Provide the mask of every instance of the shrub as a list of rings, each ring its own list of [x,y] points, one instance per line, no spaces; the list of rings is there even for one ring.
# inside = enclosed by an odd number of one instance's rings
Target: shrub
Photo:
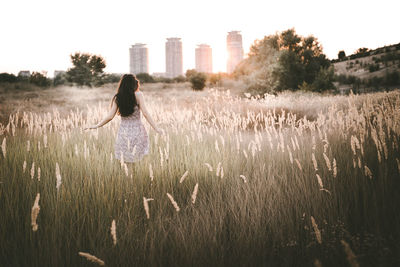
[[[47,78],[47,77],[42,74],[38,72],[33,72],[31,76],[29,78],[29,82],[38,86],[42,87],[46,87],[50,85],[51,84],[51,80]]]
[[[140,73],[136,75],[136,78],[142,83],[154,83],[155,81],[154,77],[147,73]]]
[[[0,73],[0,83],[3,82],[14,83],[18,81],[17,77],[15,75],[7,73]]]
[[[370,64],[369,67],[369,72],[371,72],[371,73],[376,71],[380,69],[380,67],[379,63],[377,64]]]
[[[205,86],[207,78],[207,76],[203,73],[198,73],[191,75],[190,80],[191,86],[193,90],[203,90]]]

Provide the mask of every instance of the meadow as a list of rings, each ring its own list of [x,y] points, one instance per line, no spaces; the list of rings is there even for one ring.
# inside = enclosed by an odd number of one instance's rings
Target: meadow
[[[143,89],[148,108],[156,122],[165,130],[165,135],[158,135],[145,124],[150,136],[150,154],[137,164],[126,164],[115,159],[113,147],[119,124],[119,116],[99,130],[84,131],[83,126],[97,122],[106,114],[115,88],[59,88],[36,92],[2,92],[0,134],[0,238],[0,266],[191,266],[400,266],[400,148],[400,91],[344,96],[286,93],[276,96],[256,97],[220,89],[207,89],[201,93],[184,88],[153,88],[145,85]]]

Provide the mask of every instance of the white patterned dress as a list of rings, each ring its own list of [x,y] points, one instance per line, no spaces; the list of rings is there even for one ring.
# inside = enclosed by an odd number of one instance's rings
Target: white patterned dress
[[[148,135],[144,126],[141,120],[141,112],[138,106],[135,106],[134,111],[131,115],[125,117],[121,116],[121,121],[120,126],[118,131],[114,148],[115,148],[115,157],[120,160],[126,162],[135,162],[140,160],[145,155],[149,154],[149,140]]]

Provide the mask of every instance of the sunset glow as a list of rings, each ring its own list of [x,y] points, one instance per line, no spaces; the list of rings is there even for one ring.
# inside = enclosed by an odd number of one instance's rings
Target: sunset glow
[[[53,1],[47,0],[31,1],[25,0],[15,1],[7,0],[2,2],[0,21],[2,36],[0,46],[0,72],[9,72],[16,73],[20,70],[40,71],[45,70],[51,76],[54,70],[65,70],[71,66],[69,55],[77,51],[86,52],[102,55],[106,59],[108,72],[124,73],[129,70],[128,58],[129,54],[128,50],[131,45],[138,42],[148,44],[150,72],[165,72],[165,38],[176,36],[182,38],[183,48],[183,70],[194,68],[196,44],[207,43],[213,48],[213,72],[226,71],[226,33],[233,30],[241,31],[243,38],[243,44],[245,55],[255,39],[294,27],[300,35],[315,35],[324,46],[324,51],[329,58],[336,58],[338,51],[344,49],[348,55],[360,47],[374,48],[399,42],[397,14],[400,7],[399,2],[387,0],[379,1],[318,1],[314,0],[298,1],[218,1],[205,0],[201,2],[172,0],[168,1],[144,1],[138,2],[117,0],[112,2],[98,1]]]

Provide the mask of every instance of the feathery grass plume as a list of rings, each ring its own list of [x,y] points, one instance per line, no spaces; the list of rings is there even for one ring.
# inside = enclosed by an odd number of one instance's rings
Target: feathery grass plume
[[[41,142],[39,140],[37,145],[38,147],[38,151],[42,150],[41,149]]]
[[[113,219],[110,229],[111,235],[113,240],[113,244],[115,247],[117,242],[116,229],[116,223],[115,219]]]
[[[27,140],[27,152],[30,152],[30,140]]]
[[[353,152],[354,155],[356,155],[356,148],[355,139],[354,141],[355,136],[352,135],[351,138],[351,148]]]
[[[26,160],[24,160],[23,165],[23,172],[24,174],[27,166]]]
[[[248,155],[245,149],[243,149],[243,153],[246,159],[248,158]]]
[[[5,158],[6,156],[6,137],[4,137],[2,143],[1,147],[2,149],[2,153]]]
[[[293,164],[293,157],[292,157],[292,153],[291,152],[290,149],[288,149],[288,152],[289,152],[289,159],[290,159],[291,164]],[[289,148],[289,147],[288,147]]]
[[[31,179],[33,179],[35,174],[35,164],[33,161],[30,173],[31,177]]]
[[[320,230],[318,229],[318,225],[317,225],[313,216],[311,216],[311,220],[312,224],[316,237],[318,243],[321,244],[322,244],[322,239]]]
[[[357,167],[357,163],[355,159],[353,157],[353,168],[355,169]]]
[[[196,204],[195,203],[197,197],[198,189],[198,183],[196,183],[196,184],[193,191],[191,198],[192,198],[192,204]]]
[[[333,160],[333,165],[332,163],[333,167],[333,176],[336,177],[337,175],[337,165],[335,157]]]
[[[124,157],[123,153],[121,151],[120,156],[121,162],[120,160],[121,167],[125,164]]]
[[[298,159],[296,157],[295,161],[300,171],[302,171],[302,167]]]
[[[399,173],[400,173],[400,162],[398,158],[396,158],[397,165]]]
[[[182,183],[188,175],[188,171],[187,169],[180,179],[179,183]]]
[[[296,151],[296,146],[294,141],[292,137],[291,136],[291,141],[293,149],[293,151]]]
[[[216,152],[220,153],[219,145],[218,144],[218,140],[215,140],[215,146]]]
[[[223,147],[225,146],[225,140],[223,136],[221,135],[219,136]]]
[[[360,157],[358,157],[358,168],[361,169],[362,167],[362,165]]]
[[[150,217],[149,208],[148,202],[154,199],[150,198],[143,197],[143,202],[144,208],[146,215],[147,219],[151,218]]]
[[[372,179],[372,175],[373,176],[371,171],[367,166],[366,164],[364,167],[364,172],[365,176],[370,177],[368,178]]]
[[[221,165],[220,173],[220,177],[223,178],[224,176],[224,170],[222,166]]]
[[[343,240],[341,240],[341,244],[343,245],[345,253],[346,253],[347,259],[351,267],[359,267],[359,265],[358,263],[355,255],[347,242]]]
[[[208,168],[208,169],[211,173],[213,170],[212,166],[208,163],[204,163]]]
[[[87,259],[89,261],[96,263],[101,266],[104,266],[105,264],[106,263],[102,260],[88,253],[83,252],[79,252],[78,254],[83,257]]]
[[[74,146],[74,152],[77,157],[79,154],[78,147],[76,143]]]
[[[37,172],[37,180],[40,181],[41,175],[41,171],[40,167],[38,167]]]
[[[159,147],[160,159],[160,164],[161,168],[163,168],[163,164],[164,160],[163,153],[161,147]]]
[[[323,155],[323,156],[325,160],[328,170],[331,171],[332,170],[330,161],[328,157],[324,152]]]
[[[61,175],[60,173],[60,169],[58,163],[56,163],[56,185],[57,191],[58,191],[61,185],[62,181]]]
[[[315,136],[312,136],[312,150],[315,150],[316,148],[316,143]]]
[[[221,162],[219,162],[216,169],[216,176],[219,177],[220,175],[221,166]]]
[[[128,165],[124,163],[124,169],[126,176],[129,176],[129,171],[127,166]]]
[[[323,185],[321,177],[317,174],[316,173],[317,180],[320,187],[322,190],[324,188]]]
[[[47,136],[48,135],[44,134],[43,139],[44,148],[47,148],[47,143],[48,141]]]
[[[171,196],[168,192],[167,195],[171,202],[177,212],[181,211],[180,210],[180,209],[177,203],[172,196],[172,194]]]
[[[39,201],[40,197],[40,193],[37,193],[37,195],[35,199],[34,204],[31,211],[31,224],[33,232],[38,230],[37,218],[40,210]]]
[[[294,136],[297,149],[300,150],[300,149],[299,145],[298,140],[296,135]]]
[[[312,153],[312,160],[314,167],[315,171],[319,170],[318,169],[317,163],[314,153]]]
[[[154,176],[152,166],[150,162],[149,164],[149,174],[151,182],[153,182],[154,178]]]
[[[238,176],[243,180],[244,183],[247,183],[247,178],[243,175]]]

